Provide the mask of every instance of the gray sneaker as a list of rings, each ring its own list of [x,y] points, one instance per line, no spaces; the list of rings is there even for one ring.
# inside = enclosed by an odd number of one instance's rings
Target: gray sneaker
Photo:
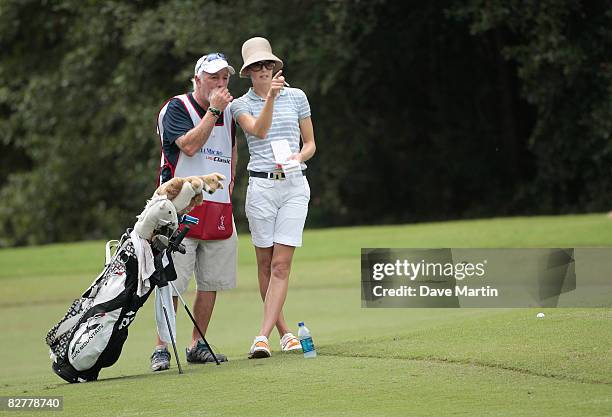
[[[156,348],[153,353],[151,357],[151,371],[158,371],[165,370],[169,369],[171,356],[168,350],[164,347],[165,348]]]
[[[202,340],[198,340],[197,344],[192,348],[186,348],[186,358],[188,362],[193,363],[210,363],[208,362],[216,363],[210,351]],[[215,356],[219,362],[224,362],[229,361],[225,355],[215,352]]]

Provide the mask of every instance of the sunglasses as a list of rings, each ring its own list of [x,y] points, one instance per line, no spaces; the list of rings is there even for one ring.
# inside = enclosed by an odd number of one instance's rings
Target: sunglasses
[[[218,52],[208,54],[204,56],[202,60],[199,62],[199,66],[197,68],[195,72],[199,74],[201,68],[204,63],[214,61],[220,59],[228,61],[227,60],[226,55],[222,53]]]
[[[256,72],[261,71],[264,67],[268,70],[272,70],[275,66],[275,62],[273,61],[259,61],[249,65],[249,69]]]
[[[204,62],[208,62],[213,61],[219,59],[227,60],[225,54],[218,52],[214,53],[213,53],[206,55],[203,61]]]

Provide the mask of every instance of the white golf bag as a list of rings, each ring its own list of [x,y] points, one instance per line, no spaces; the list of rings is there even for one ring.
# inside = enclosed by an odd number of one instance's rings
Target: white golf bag
[[[124,343],[128,336],[128,328],[138,312],[156,286],[166,286],[167,282],[177,278],[172,262],[172,257],[164,250],[160,252],[153,251],[155,270],[149,279],[149,286],[144,289],[138,278],[138,259],[130,233],[125,233],[119,241],[109,241],[106,247],[106,265],[101,273],[79,299],[74,300],[64,318],[49,331],[45,340],[50,349],[50,355],[53,361],[52,368],[57,375],[70,383],[96,380],[101,369],[112,365],[118,360]],[[117,249],[111,257],[113,245]]]

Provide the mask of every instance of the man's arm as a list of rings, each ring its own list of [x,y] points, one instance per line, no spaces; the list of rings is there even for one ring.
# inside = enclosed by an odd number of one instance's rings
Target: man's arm
[[[190,156],[195,155],[207,141],[214,127],[218,117],[207,110],[205,115],[195,127],[179,138],[175,142],[181,151]],[[227,88],[223,88],[213,90],[210,95],[210,106],[222,111],[226,108],[227,104],[233,99]]]
[[[207,111],[205,115],[195,127],[179,138],[175,142],[181,151],[190,156],[195,155],[207,141],[215,125],[217,118],[218,117]]]

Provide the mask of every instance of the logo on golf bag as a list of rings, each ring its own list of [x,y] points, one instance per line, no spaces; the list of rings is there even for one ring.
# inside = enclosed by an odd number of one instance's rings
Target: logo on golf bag
[[[224,231],[225,229],[224,221],[225,217],[226,216],[222,215],[221,214],[219,223],[218,228],[218,230],[220,230]]]
[[[126,313],[126,317],[124,317],[119,327],[118,326],[118,330],[120,330],[125,327],[129,326],[132,321],[133,321],[135,317],[135,312],[133,311],[129,311],[131,312]]]
[[[86,328],[83,332],[75,342],[70,353],[71,358],[74,359],[87,345],[102,329],[104,327],[102,323],[89,324],[90,321],[99,319],[105,316],[107,314],[103,312],[102,313],[98,313],[91,317],[87,322]]]

